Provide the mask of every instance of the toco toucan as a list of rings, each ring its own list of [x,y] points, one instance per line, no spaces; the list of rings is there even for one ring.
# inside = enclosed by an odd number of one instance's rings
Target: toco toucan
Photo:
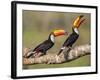
[[[55,37],[57,37],[63,35],[68,34],[65,30],[61,29],[57,30],[55,30],[52,32],[50,34],[47,40],[46,40],[42,43],[37,46],[33,49],[28,52],[24,57],[29,58],[33,58],[41,56],[46,54],[46,53],[50,48],[54,46],[55,42]]]
[[[81,20],[83,17],[83,15],[81,15],[77,17],[74,21],[72,29],[72,32],[63,44],[62,47],[57,55],[61,55],[59,54],[66,48],[68,48],[67,52],[71,50],[72,45],[75,43],[79,36],[78,28],[80,27],[81,23],[83,23],[85,19]]]

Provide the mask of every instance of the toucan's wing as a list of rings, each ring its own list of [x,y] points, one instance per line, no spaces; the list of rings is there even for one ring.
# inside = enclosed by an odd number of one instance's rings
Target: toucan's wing
[[[43,53],[40,55],[46,54],[46,51],[51,48],[51,47],[55,44],[51,42],[47,40],[45,41],[37,46],[37,47],[34,48],[34,50],[32,50],[29,52],[28,53],[27,59],[28,58],[35,55],[36,57],[39,53],[39,52]]]
[[[35,51],[39,51],[46,50],[50,49],[53,45],[50,41],[47,40],[45,41],[39,45],[33,50]]]
[[[78,35],[77,35],[74,33],[70,34],[69,36],[64,43],[64,44],[62,45],[67,47],[68,46],[72,46],[78,38],[80,36]]]

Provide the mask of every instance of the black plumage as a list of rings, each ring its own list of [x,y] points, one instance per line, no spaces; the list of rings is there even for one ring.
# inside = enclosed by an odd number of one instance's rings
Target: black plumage
[[[62,46],[61,50],[59,51],[58,55],[62,52],[65,47],[69,47],[67,48],[73,47],[71,46],[75,43],[79,36],[80,35],[76,33],[72,27],[73,33],[69,35],[69,36],[65,41]]]
[[[73,24],[72,31],[73,31],[72,34],[70,34],[68,38],[66,40],[62,46],[62,47],[57,55],[58,55],[66,48],[68,48],[67,53],[71,50],[72,45],[75,43],[79,36],[78,29],[82,23],[83,23],[85,19],[81,20],[81,18],[84,16],[82,15],[79,16],[75,19]]]
[[[50,48],[54,46],[55,41],[55,37],[56,37],[67,34],[67,32],[66,31],[62,29],[57,29],[59,30],[53,30],[55,31],[51,32],[47,40],[46,40],[37,46],[33,49],[32,49],[26,53],[25,58],[38,57],[39,57],[46,54],[46,53]]]
[[[64,48],[64,46],[67,47],[73,47],[71,46],[75,43],[79,36],[80,35],[74,32],[73,33],[69,35],[69,36],[66,40],[63,45]]]
[[[55,43],[51,41],[50,36],[53,34],[50,34],[48,40],[46,40],[40,44],[32,50],[31,49],[29,56],[28,54],[27,58],[34,57],[35,57],[34,54],[38,54],[39,52],[43,53],[40,55],[45,55],[48,49],[50,49],[54,44]]]

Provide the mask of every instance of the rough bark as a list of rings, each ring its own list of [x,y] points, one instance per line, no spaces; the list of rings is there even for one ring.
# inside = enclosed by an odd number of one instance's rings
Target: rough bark
[[[66,49],[58,56],[57,57],[56,52],[55,54],[49,53],[46,55],[36,58],[30,58],[26,59],[28,58],[23,58],[23,64],[37,64],[41,63],[52,64],[56,64],[65,62],[73,60],[78,58],[79,57],[86,55],[91,53],[91,45],[89,44],[83,44],[85,45],[76,46],[69,51],[69,53],[66,53],[66,50],[68,49]]]

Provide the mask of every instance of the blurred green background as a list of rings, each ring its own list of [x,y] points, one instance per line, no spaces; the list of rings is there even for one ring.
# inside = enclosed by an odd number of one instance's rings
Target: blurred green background
[[[90,21],[91,15],[88,13],[79,13],[63,12],[53,12],[39,11],[23,10],[23,15],[22,13],[23,17],[22,19],[23,23],[23,48],[27,47],[28,48],[34,48],[39,44],[43,42],[43,41],[47,39],[50,33],[51,32],[56,29],[62,29],[66,30],[69,34],[72,32],[73,21],[75,20],[77,16],[82,15],[84,15],[85,20],[86,19],[84,23],[83,23],[79,29],[80,36],[79,38],[73,46],[78,45],[85,44],[90,42],[90,36],[91,36],[90,32],[91,28],[90,30],[91,23]],[[67,63],[68,62],[61,64],[54,64],[50,65],[44,64],[28,65],[23,65],[24,70],[25,69],[38,68],[42,68],[59,67],[66,67],[83,66],[90,66],[90,55],[87,55],[78,59]],[[54,39],[56,39],[55,41],[55,45],[49,50],[48,51],[48,52],[53,53],[57,53],[60,49],[63,43],[66,39],[69,36],[61,36]]]

